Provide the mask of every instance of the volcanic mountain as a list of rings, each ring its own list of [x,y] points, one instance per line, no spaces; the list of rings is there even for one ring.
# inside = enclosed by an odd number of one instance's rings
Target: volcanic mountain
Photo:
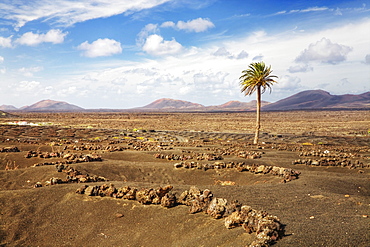
[[[278,111],[291,110],[297,110],[320,109],[370,109],[370,92],[365,93],[357,95],[350,94],[340,95],[331,95],[330,93],[323,90],[307,90],[296,94],[263,107],[261,108],[264,110]]]
[[[17,108],[12,105],[1,105],[0,108],[0,110],[5,111],[13,111],[19,109]]]
[[[227,102],[221,105],[207,107],[207,109],[211,109],[228,110],[233,110],[246,111],[255,110],[256,108],[256,100],[253,100],[249,102],[231,101]],[[261,101],[261,105],[264,106],[265,106],[271,103],[266,101]]]
[[[190,109],[203,108],[204,106],[200,104],[194,103],[188,101],[176,100],[167,98],[163,98],[158,100],[157,100],[143,107],[137,108],[138,109],[143,109],[164,110],[179,109],[177,110]]]
[[[26,106],[21,108],[22,111],[79,111],[84,110],[84,109],[75,105],[67,103],[68,102],[49,100],[42,100],[30,106]]]

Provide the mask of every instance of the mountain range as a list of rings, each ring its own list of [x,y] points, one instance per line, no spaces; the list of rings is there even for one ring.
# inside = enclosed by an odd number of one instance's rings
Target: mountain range
[[[370,109],[370,92],[365,93],[357,95],[350,94],[340,95],[331,95],[330,93],[323,90],[309,90],[298,93],[269,105],[262,107],[263,110],[270,111],[298,110],[305,110],[328,109]]]
[[[262,110],[267,111],[307,110],[340,109],[370,109],[370,92],[357,95],[350,94],[340,95],[332,95],[328,92],[321,90],[306,90],[298,93],[274,103],[263,101],[261,102]],[[155,101],[145,106],[131,109],[123,109],[121,110],[134,111],[192,111],[201,112],[230,111],[253,111],[257,108],[255,99],[249,102],[230,101],[220,105],[210,106],[205,106],[200,104],[187,101],[164,98]],[[0,105],[0,111],[17,111],[38,112],[42,111],[46,112],[55,111],[63,112],[84,111],[92,111],[63,101],[43,100],[32,105],[19,108],[19,109],[11,105]],[[93,111],[109,111],[109,109],[99,109]]]
[[[68,102],[49,100],[43,100],[29,106],[24,106],[20,108],[19,109],[11,105],[2,105],[0,106],[0,110],[5,111],[28,111],[26,112],[42,111],[84,111],[85,109],[72,104],[66,103]]]
[[[197,111],[195,110],[202,111],[250,111],[256,109],[256,99],[249,102],[231,101],[225,103],[221,105],[209,106],[205,106],[197,103],[193,103],[188,101],[177,100],[165,98],[155,101],[143,107],[135,108],[136,110],[153,111],[158,110],[169,111],[173,110],[184,111],[188,110]],[[264,106],[270,104],[269,102],[263,101],[260,103]]]

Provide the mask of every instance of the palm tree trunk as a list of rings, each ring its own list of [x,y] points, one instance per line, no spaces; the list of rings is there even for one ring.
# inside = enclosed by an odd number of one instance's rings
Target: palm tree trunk
[[[259,137],[260,125],[260,116],[261,100],[261,87],[257,87],[257,108],[256,125],[256,130],[253,144],[258,144]]]

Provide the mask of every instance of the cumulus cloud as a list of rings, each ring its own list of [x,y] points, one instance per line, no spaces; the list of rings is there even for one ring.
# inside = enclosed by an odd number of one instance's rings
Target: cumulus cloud
[[[289,67],[288,71],[291,73],[306,72],[313,71],[313,68],[306,64],[305,65],[301,65],[291,66]]]
[[[42,0],[21,0],[17,1],[9,0],[2,1],[0,12],[0,18],[13,21],[16,30],[23,26],[28,22],[36,20],[43,19],[65,26],[70,26],[76,23],[98,18],[108,17],[124,13],[131,14],[145,9],[149,9],[162,4],[171,0],[142,0],[138,1],[126,0],[115,1],[107,0],[81,0],[77,1],[73,0],[60,0],[56,1]]]
[[[167,28],[170,27],[175,28],[176,26],[177,25],[173,22],[171,21],[167,21],[161,24],[162,29],[163,28]]]
[[[248,58],[249,55],[246,51],[242,50],[238,55],[236,58],[239,59],[243,59]]]
[[[308,48],[301,52],[301,54],[294,60],[297,62],[301,62],[306,63],[314,61],[315,62],[320,62],[325,63],[336,64],[346,60],[347,55],[352,49],[351,47],[335,43],[332,43],[329,39],[323,38],[321,40],[315,43],[311,43]]]
[[[164,40],[164,38],[159,35],[155,34],[152,34],[154,35],[150,35],[146,40],[145,43],[142,48],[146,53],[156,56],[171,55],[175,54],[181,51],[183,47],[182,46],[181,44],[177,42],[174,38],[172,40],[168,41]]]
[[[99,39],[91,43],[91,44],[86,41],[81,44],[77,47],[78,49],[83,51],[83,56],[89,57],[93,57],[110,56],[116,54],[118,54],[122,52],[122,50],[120,42],[110,39],[104,38],[106,39]]]
[[[0,63],[3,63],[4,61],[4,57],[0,56]]]
[[[70,96],[68,95],[73,95],[77,93],[77,87],[75,86],[71,86],[64,88],[60,90],[58,90],[57,95],[63,97]]]
[[[301,83],[300,85],[301,80],[299,77],[286,75],[284,76],[278,80],[278,83],[273,87],[278,91],[295,91],[302,88]]]
[[[205,18],[206,19],[200,18],[196,18],[198,19],[189,20],[186,22],[182,21],[178,21],[176,24],[173,22],[169,21],[162,23],[161,27],[169,27],[176,28],[180,30],[184,30],[188,32],[195,32],[200,33],[198,32],[203,32],[211,28],[215,27],[215,26],[209,19]]]
[[[226,77],[230,74],[229,73],[220,71],[216,73],[214,72],[202,72],[196,73],[193,75],[194,83],[199,86],[199,85],[208,87],[212,87],[213,89],[218,87],[222,87],[223,89],[223,86],[222,86],[225,82]]]
[[[43,70],[43,67],[39,66],[34,66],[36,67],[28,67],[30,68],[23,67],[17,70],[25,76],[30,77],[31,77],[34,75],[32,74]]]
[[[40,85],[41,83],[37,81],[22,81],[17,85],[16,86],[16,91],[21,92],[31,92],[40,88]]]
[[[151,24],[147,24],[140,32],[137,36],[137,41],[136,39],[137,44],[142,45],[144,45],[145,41],[147,38],[149,36],[153,34],[157,34],[159,31],[158,25],[157,24],[153,24],[149,23]]]
[[[158,75],[158,71],[156,69],[152,68],[153,69],[143,68],[137,68],[133,69],[125,71],[125,75],[127,73],[140,74],[146,76],[153,76]]]
[[[231,53],[224,47],[221,47],[215,52],[211,54],[215,56],[226,57],[230,59],[244,59],[248,57],[248,53],[247,52],[243,50],[237,55],[236,56]]]
[[[222,47],[217,50],[217,51],[212,54],[215,56],[224,56],[229,57],[233,55],[228,51],[227,51],[225,47]]]
[[[34,46],[38,45],[42,43],[47,42],[55,44],[63,43],[64,42],[64,38],[67,34],[58,29],[53,29],[44,34],[40,34],[31,32],[24,33],[21,37],[16,40],[16,43],[23,45]]]
[[[205,31],[209,28],[214,27],[213,23],[207,19],[198,18],[186,22],[182,21],[178,21],[177,24],[171,21],[164,22],[159,26],[156,24],[148,24],[138,33],[136,41],[137,45],[141,46],[143,51],[151,55],[158,56],[175,54],[182,50],[183,46],[173,38],[170,41],[166,40],[159,34],[160,32],[159,28],[166,28],[171,27],[180,30],[184,30],[190,32],[201,32]]]
[[[12,47],[12,43],[11,42],[12,36],[11,36],[7,38],[3,37],[0,37],[0,47],[8,47],[8,48]]]
[[[258,55],[252,58],[254,59],[251,60],[256,61],[262,61],[264,57],[263,55]]]

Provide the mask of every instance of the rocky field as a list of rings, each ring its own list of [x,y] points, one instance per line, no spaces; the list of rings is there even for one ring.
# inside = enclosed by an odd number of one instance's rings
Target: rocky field
[[[14,118],[0,118],[0,246],[271,246],[367,246],[370,241],[369,227],[370,197],[370,111],[299,111],[295,112],[262,112],[262,127],[259,146],[252,145],[255,113],[39,113],[18,113]]]

